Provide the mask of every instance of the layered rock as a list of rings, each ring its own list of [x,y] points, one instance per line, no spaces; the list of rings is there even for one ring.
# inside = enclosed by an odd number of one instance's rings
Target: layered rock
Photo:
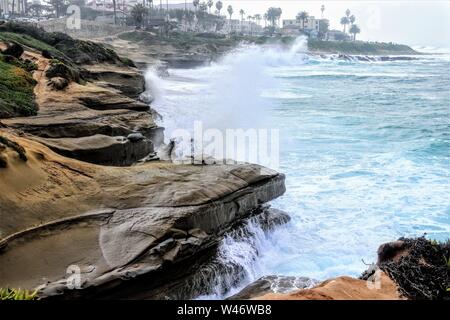
[[[262,205],[285,192],[283,175],[257,165],[180,165],[159,161],[152,155],[163,142],[163,129],[155,123],[156,113],[148,106],[149,98],[143,103],[139,98],[145,89],[144,77],[137,69],[123,64],[115,53],[95,44],[81,42],[55,35],[60,49],[75,42],[84,48],[67,57],[63,53],[58,60],[53,58],[54,53],[26,49],[22,56],[36,64],[37,68],[33,75],[37,83],[34,89],[39,111],[35,117],[4,119],[0,124],[0,281],[0,287],[39,288],[39,296],[43,298],[144,298],[148,299],[191,298],[202,293],[203,288],[192,289],[190,285],[196,267],[213,260],[218,244],[225,235],[251,217],[256,217],[265,230],[289,220],[288,215]],[[88,64],[91,47],[99,57],[96,65]],[[39,36],[45,40],[49,36],[39,30]],[[139,161],[144,158],[156,160],[151,162]]]
[[[145,89],[145,81],[143,76],[138,70],[129,67],[111,64],[98,64],[94,66],[83,66],[83,78],[89,82],[78,83],[70,79],[63,78],[64,84],[54,78],[48,79],[46,73],[51,66],[51,60],[31,51],[26,51],[26,57],[36,62],[38,69],[33,75],[37,83],[35,89],[36,101],[39,107],[38,116],[23,118],[18,118],[3,120],[5,125],[31,134],[38,137],[38,141],[48,146],[60,154],[93,163],[108,165],[130,165],[154,152],[155,148],[163,143],[163,129],[155,123],[153,110],[146,104],[136,99]],[[125,138],[134,133],[140,133],[146,138],[136,143]]]
[[[24,137],[17,137],[4,130],[0,133],[25,148],[29,160],[25,163],[15,156],[10,157],[7,167],[0,170],[0,214],[2,239],[0,257],[0,287],[33,288],[43,284],[41,296],[51,296],[63,293],[72,297],[101,297],[110,294],[122,298],[127,289],[136,292],[135,283],[126,281],[142,275],[142,283],[150,285],[155,276],[163,272],[167,277],[166,265],[172,266],[194,257],[217,244],[225,232],[236,223],[252,214],[261,204],[279,196],[284,192],[284,176],[256,165],[229,165],[193,166],[154,162],[123,168],[96,166],[59,156],[40,143]],[[68,270],[80,270],[82,282],[81,290],[71,291],[67,289]]]

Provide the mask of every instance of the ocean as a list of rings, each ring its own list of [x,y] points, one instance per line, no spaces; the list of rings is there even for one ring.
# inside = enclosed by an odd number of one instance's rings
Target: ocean
[[[192,129],[194,121],[200,120],[205,126],[222,130],[226,128],[269,128],[279,130],[279,165],[276,169],[286,175],[286,194],[270,204],[274,207],[286,211],[293,220],[267,234],[249,222],[250,239],[230,236],[221,243],[220,254],[224,262],[242,265],[245,275],[233,288],[218,288],[209,298],[224,298],[261,276],[270,274],[303,276],[321,280],[341,275],[359,276],[375,260],[378,245],[404,237],[425,236],[431,239],[446,240],[450,235],[450,54],[436,54],[412,56],[413,60],[391,61],[372,61],[344,60],[331,56],[314,56],[306,54],[305,40],[300,39],[290,48],[243,46],[211,65],[193,69],[169,69],[169,77],[159,78],[151,69],[147,74],[147,81],[156,99],[152,106],[162,115],[161,125],[166,126],[166,136],[178,128]]]

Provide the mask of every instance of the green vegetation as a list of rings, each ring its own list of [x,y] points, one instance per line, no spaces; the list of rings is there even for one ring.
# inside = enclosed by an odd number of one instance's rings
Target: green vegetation
[[[355,41],[351,42],[347,41],[324,41],[314,40],[308,39],[308,49],[313,52],[330,53],[355,54],[380,55],[383,54],[419,54],[408,46],[399,44],[389,43],[374,43],[359,41]]]
[[[35,49],[39,51],[47,51],[54,56],[64,56],[64,54],[58,50],[51,46],[26,34],[22,34],[10,32],[0,32],[0,40],[2,41],[9,42],[13,41],[25,46]]]
[[[37,292],[35,291],[32,292],[28,290],[16,289],[12,289],[8,288],[6,289],[0,288],[0,301],[3,300],[38,300]]]
[[[46,77],[50,79],[54,77],[60,77],[68,80],[71,81],[79,82],[80,78],[79,74],[77,70],[71,67],[56,59],[52,59],[50,62],[50,66],[49,67],[46,71],[45,73]]]
[[[6,63],[3,55],[0,55],[0,118],[4,118],[18,116],[26,116],[35,115],[37,112],[37,106],[34,99],[33,89],[35,85],[35,81],[29,71],[10,63]]]
[[[56,32],[50,33],[32,24],[25,23],[7,22],[0,26],[0,40],[9,41],[14,41],[18,43],[35,49],[39,51],[47,51],[55,58],[62,61],[67,64],[71,64],[74,66],[78,64],[90,64],[106,62],[109,63],[121,63],[120,59],[114,51],[100,44],[88,41],[74,39],[66,34]]]

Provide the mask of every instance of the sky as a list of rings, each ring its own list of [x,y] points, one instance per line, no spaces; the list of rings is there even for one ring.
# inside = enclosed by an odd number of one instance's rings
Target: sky
[[[342,1],[337,0],[331,1],[309,0],[222,0],[225,9],[230,3],[234,9],[234,15],[238,18],[238,11],[243,8],[247,15],[262,14],[271,6],[279,7],[283,10],[282,19],[293,19],[299,11],[306,11],[317,18],[321,17],[320,6],[325,4],[324,18],[330,19],[330,27],[334,29],[343,30],[339,22],[347,7],[356,18],[356,23],[361,27],[361,33],[357,37],[362,40],[392,42],[414,45],[450,48],[450,0],[395,0],[373,1],[358,0]],[[169,3],[180,3],[184,0],[169,0]]]

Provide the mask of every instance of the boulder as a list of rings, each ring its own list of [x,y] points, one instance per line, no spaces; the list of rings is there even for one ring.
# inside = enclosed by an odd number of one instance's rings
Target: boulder
[[[143,133],[132,133],[128,135],[127,138],[129,140],[132,142],[135,142],[140,141],[146,138],[141,134]]]
[[[12,56],[18,59],[21,57],[24,52],[24,50],[22,46],[15,42],[11,42],[7,43],[7,48],[1,53],[4,55]]]
[[[47,59],[52,59],[53,57],[51,53],[47,50],[43,50],[41,54],[42,56],[43,57]]]

